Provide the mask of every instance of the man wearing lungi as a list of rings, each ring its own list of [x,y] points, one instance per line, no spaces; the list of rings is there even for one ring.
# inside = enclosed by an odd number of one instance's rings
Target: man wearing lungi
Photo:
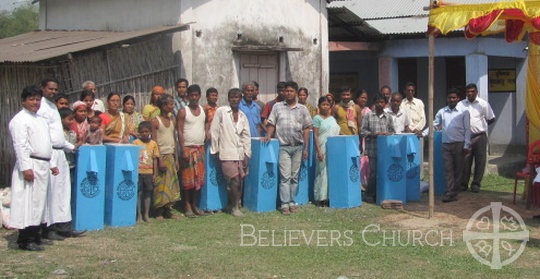
[[[177,117],[177,132],[182,155],[181,163],[182,181],[182,186],[185,193],[185,216],[192,218],[198,215],[203,216],[204,212],[198,209],[198,204],[200,197],[200,189],[204,183],[205,173],[204,156],[205,128],[205,121],[206,117],[203,107],[199,105],[199,101],[201,94],[201,89],[198,85],[194,84],[188,87],[187,91],[189,104],[185,107],[179,110]]]
[[[251,156],[251,143],[249,121],[245,114],[239,110],[239,104],[242,97],[242,92],[237,88],[232,88],[228,93],[229,106],[223,106],[217,109],[212,122],[210,130],[211,138],[211,154],[215,154],[219,158],[224,176],[227,181],[228,201],[227,209],[233,216],[240,217],[245,215],[240,210],[240,201],[242,194],[242,181],[247,173],[248,161]]]

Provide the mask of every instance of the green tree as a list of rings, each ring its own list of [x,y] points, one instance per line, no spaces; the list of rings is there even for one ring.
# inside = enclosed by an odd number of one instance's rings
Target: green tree
[[[32,31],[38,29],[38,21],[39,15],[37,7],[29,4],[17,8],[10,13],[4,11],[0,12],[0,39],[17,35]]]

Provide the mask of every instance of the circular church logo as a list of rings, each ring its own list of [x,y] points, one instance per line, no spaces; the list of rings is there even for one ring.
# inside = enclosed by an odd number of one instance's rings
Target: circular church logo
[[[413,162],[410,162],[409,165],[408,169],[406,173],[407,178],[410,179],[414,179],[414,178],[419,176],[419,174],[420,170],[418,165]]]
[[[126,201],[132,199],[135,195],[136,189],[135,185],[132,180],[124,180],[118,185],[117,190],[117,194],[120,199]]]
[[[404,176],[404,168],[400,165],[395,163],[391,165],[390,166],[387,171],[387,175],[389,180],[395,182],[402,180]]]
[[[96,197],[99,193],[99,180],[98,180],[96,175],[89,174],[86,178],[85,177],[81,183],[81,187],[80,190],[83,196],[87,198],[92,198]]]
[[[349,177],[350,181],[354,182],[358,182],[360,178],[360,171],[357,165],[351,165],[350,169],[349,170]]]
[[[529,233],[520,215],[515,211],[509,207],[503,206],[501,202],[492,202],[490,205],[480,209],[470,218],[466,228],[463,232],[463,239],[466,243],[469,251],[475,259],[482,263],[491,267],[491,269],[500,269],[504,266],[514,262],[521,254],[524,250],[529,239]]]
[[[267,171],[265,172],[264,172],[262,177],[261,180],[261,184],[264,189],[269,189],[273,188],[276,183],[275,178],[276,180],[275,174],[271,171]]]

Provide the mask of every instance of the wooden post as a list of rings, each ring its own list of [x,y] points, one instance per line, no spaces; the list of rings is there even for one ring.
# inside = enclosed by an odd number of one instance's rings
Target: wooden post
[[[428,114],[429,136],[429,162],[428,160],[429,168],[429,218],[432,219],[434,212],[434,148],[434,128],[433,124],[434,114],[433,102],[434,96],[434,64],[435,42],[435,37],[432,31],[429,35],[429,48],[428,83]]]

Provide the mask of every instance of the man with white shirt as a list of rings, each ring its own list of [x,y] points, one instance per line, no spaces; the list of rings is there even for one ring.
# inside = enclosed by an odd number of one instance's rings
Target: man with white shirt
[[[422,131],[426,124],[426,120],[424,103],[419,98],[415,98],[416,92],[416,85],[412,82],[407,82],[403,88],[403,94],[406,98],[402,101],[401,108],[408,115],[409,121],[409,128],[411,132],[415,133],[419,136],[420,144],[420,166],[424,165],[423,164],[423,157],[424,143],[422,135]],[[420,168],[420,177],[423,178],[423,168]]]
[[[481,186],[481,181],[483,177],[487,159],[487,138],[488,126],[495,121],[495,115],[489,103],[477,96],[478,92],[476,84],[472,83],[466,86],[466,92],[467,98],[458,103],[458,109],[464,109],[469,111],[470,116],[471,138],[471,152],[469,152],[465,158],[464,165],[464,170],[461,190],[465,192],[468,188],[468,184],[470,179],[472,165],[474,160],[474,176],[471,185],[471,191],[474,193],[478,193]]]
[[[439,110],[436,115],[433,122],[435,129],[442,130],[442,143],[443,160],[445,165],[446,193],[441,202],[450,202],[457,201],[457,197],[461,183],[463,172],[463,165],[464,159],[469,150],[471,145],[470,138],[471,133],[470,126],[470,120],[469,111],[461,107],[456,107],[459,100],[459,89],[453,88],[447,92],[447,106]],[[429,128],[424,131],[429,131]]]
[[[390,107],[385,108],[384,111],[388,113],[392,117],[395,133],[399,134],[400,133],[406,133],[410,132],[409,125],[409,119],[407,114],[403,112],[400,108],[402,101],[402,95],[398,92],[394,92],[390,98],[390,103],[391,101]]]
[[[210,130],[211,138],[211,146],[210,153],[218,156],[224,176],[227,181],[228,201],[228,210],[233,216],[240,217],[244,215],[240,210],[240,201],[242,194],[242,180],[247,174],[248,161],[251,156],[251,144],[249,120],[246,116],[239,108],[240,101],[242,97],[242,92],[237,88],[232,88],[228,93],[229,106],[223,106],[217,109],[212,122]]]
[[[77,236],[85,232],[76,232],[72,231],[71,222],[72,218],[71,213],[71,183],[69,165],[64,151],[68,152],[72,152],[76,147],[65,139],[60,115],[53,100],[58,91],[59,82],[55,77],[42,79],[41,85],[41,89],[43,96],[42,102],[37,114],[46,120],[48,126],[53,150],[52,150],[54,162],[51,163],[58,167],[59,173],[57,176],[50,176],[47,204],[48,213],[46,217],[48,228],[42,227],[43,231],[43,237],[52,240],[62,240],[66,237]]]
[[[23,109],[13,117],[9,124],[9,130],[12,138],[16,161],[12,176],[11,216],[9,226],[20,230],[17,241],[20,249],[31,251],[39,251],[43,250],[42,244],[47,241],[40,239],[40,224],[45,221],[47,194],[50,172],[54,175],[58,174],[53,155],[48,125],[45,120],[36,113],[41,106],[42,94],[39,88],[35,86],[28,86],[23,89],[21,96]]]

